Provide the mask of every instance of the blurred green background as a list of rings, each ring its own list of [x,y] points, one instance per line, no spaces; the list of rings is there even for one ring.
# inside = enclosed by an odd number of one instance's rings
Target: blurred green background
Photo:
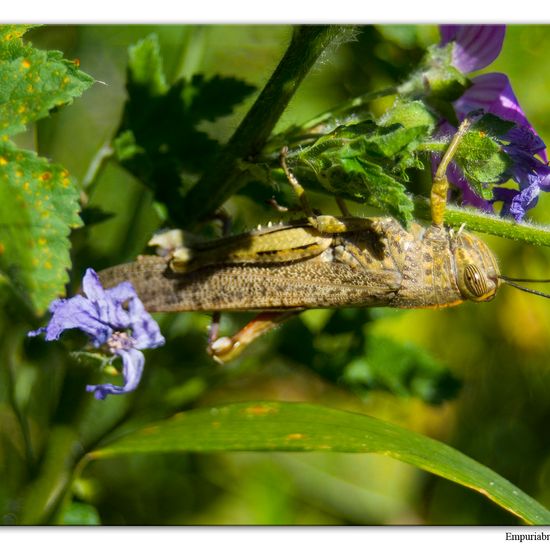
[[[28,419],[28,433],[20,430],[5,390],[1,390],[0,422],[2,431],[0,505],[3,523],[16,522],[20,494],[42,489],[30,483],[39,465],[50,464],[54,480],[57,463],[71,450],[66,433],[75,433],[86,450],[121,426],[130,426],[192,407],[255,399],[308,401],[374,415],[445,442],[491,468],[548,507],[550,497],[550,302],[504,287],[492,303],[441,310],[310,312],[256,343],[242,359],[220,368],[205,354],[207,314],[159,315],[168,346],[148,353],[145,376],[135,395],[96,402],[83,388],[99,377],[93,370],[70,359],[61,344],[25,341],[22,335],[31,326],[6,302],[0,322],[0,328],[13,344],[11,356],[6,351],[1,369],[10,371],[11,398]],[[66,523],[139,524],[510,524],[516,520],[478,494],[383,456],[329,453],[225,453],[219,454],[124,457],[92,463],[77,477],[59,520]],[[48,26],[33,30],[28,37],[38,48],[62,50],[67,59],[79,58],[82,69],[100,82],[73,104],[32,128],[19,142],[66,166],[81,183],[85,179],[95,156],[118,128],[125,97],[125,72],[128,46],[153,32],[158,34],[169,80],[198,74],[236,76],[261,89],[286,49],[292,28],[285,26],[138,26]],[[426,46],[438,40],[437,26],[361,26],[355,40],[326,52],[295,95],[276,129],[301,123],[351,97],[398,82],[414,69]],[[113,213],[113,218],[73,234],[74,282],[77,287],[85,266],[99,268],[128,261],[143,251],[151,234],[162,222],[149,192],[115,163],[107,163],[89,197],[89,204]],[[502,54],[488,70],[506,72],[528,117],[545,141],[550,140],[550,70],[546,53],[550,48],[550,26],[509,26]],[[550,251],[494,238],[486,239],[499,258],[502,272],[510,276],[547,277],[550,270]],[[236,230],[249,228],[276,215],[244,192],[228,204]],[[255,93],[231,115],[202,128],[224,143],[254,100]],[[550,223],[550,201],[544,196],[530,216],[540,223]],[[243,323],[245,314],[225,317],[222,329],[230,333]],[[386,341],[404,352],[384,356]],[[326,197],[313,197],[317,206],[333,209]],[[379,115],[389,104],[382,100],[373,106]],[[31,441],[34,457],[25,456],[25,441]]]

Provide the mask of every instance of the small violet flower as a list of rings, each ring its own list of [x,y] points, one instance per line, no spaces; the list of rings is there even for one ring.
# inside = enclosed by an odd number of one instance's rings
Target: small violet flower
[[[105,346],[111,355],[121,357],[123,366],[122,371],[124,383],[121,387],[111,384],[89,385],[86,389],[94,394],[97,399],[103,399],[109,394],[118,394],[130,392],[136,389],[141,377],[144,365],[144,354],[139,350],[155,348],[166,343],[158,325],[144,307],[130,282],[124,282],[110,289],[103,288],[94,269],[87,269],[82,284],[86,297],[78,295],[68,299],[56,299],[49,307],[52,317],[47,326],[28,333],[28,337],[44,333],[47,341],[58,340],[62,332],[69,329],[77,328],[89,335],[92,345],[96,347]]]
[[[459,120],[463,120],[468,114],[479,109],[515,123],[516,125],[504,138],[507,143],[503,148],[513,162],[502,183],[511,179],[518,183],[519,189],[495,187],[493,200],[489,202],[476,196],[470,189],[467,182],[458,169],[450,170],[448,176],[450,181],[462,190],[464,202],[491,212],[493,202],[503,201],[502,215],[511,215],[518,221],[522,220],[527,210],[535,206],[541,190],[550,191],[550,170],[547,165],[546,146],[527,119],[513,91],[508,77],[501,73],[488,73],[471,78],[472,86],[453,104]],[[452,60],[453,65],[462,72],[467,73],[484,68],[497,58],[501,50],[505,33],[505,25],[441,25],[440,29],[441,37],[441,47],[453,41]],[[440,128],[440,134],[450,133],[454,130],[447,122]]]

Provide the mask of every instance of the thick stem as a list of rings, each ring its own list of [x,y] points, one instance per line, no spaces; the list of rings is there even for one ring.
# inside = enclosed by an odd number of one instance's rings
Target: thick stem
[[[444,215],[444,224],[454,227],[459,227],[464,223],[467,230],[493,235],[540,246],[550,246],[550,227],[538,226],[524,222],[520,224],[508,218],[501,218],[495,215],[483,213],[472,208],[462,208],[457,206],[447,205]],[[415,217],[420,219],[431,220],[431,212],[428,200],[423,197],[414,197]]]
[[[252,158],[262,150],[273,129],[301,82],[324,50],[343,31],[343,27],[329,26],[312,26],[298,26],[293,33],[291,42],[283,58],[256,101],[216,160],[193,189],[188,194],[185,199],[184,209],[186,225],[190,225],[216,210],[246,182],[239,167],[239,160]]]

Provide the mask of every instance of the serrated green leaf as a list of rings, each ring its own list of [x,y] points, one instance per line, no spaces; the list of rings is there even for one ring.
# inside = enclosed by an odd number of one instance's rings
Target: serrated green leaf
[[[490,113],[486,113],[472,125],[471,130],[480,132],[495,138],[503,138],[515,125],[515,123],[498,117]]]
[[[46,117],[53,108],[69,103],[76,97],[81,95],[95,81],[90,76],[79,70],[77,63],[63,59],[61,52],[36,50],[31,44],[23,43],[22,36],[29,26],[0,26],[0,136],[12,135],[24,130],[28,123]]]
[[[550,524],[550,512],[516,487],[493,471],[446,445],[430,438],[369,416],[309,404],[276,402],[252,402],[200,409],[178,414],[171,419],[154,423],[138,431],[125,435],[88,455],[88,459],[106,458],[129,453],[207,452],[248,451],[320,451],[378,453],[400,460],[475,490],[530,524]]]
[[[388,212],[406,225],[412,220],[413,204],[404,186],[393,172],[396,163],[406,158],[408,163],[415,154],[411,150],[426,132],[426,127],[418,127],[406,128],[398,124],[387,127],[379,127],[372,121],[366,121],[358,124],[340,127],[331,133],[319,139],[311,146],[306,148],[297,155],[298,167],[304,166],[312,170],[321,186],[334,194],[359,200]]]
[[[404,100],[402,99],[394,104],[380,119],[379,124],[383,126],[389,126],[398,124],[407,129],[418,128],[425,128],[426,135],[431,134],[437,123],[437,118],[428,107],[426,104],[419,100]]]
[[[494,139],[484,131],[474,127],[464,135],[453,160],[459,165],[464,175],[478,195],[488,199],[492,198],[492,191],[487,185],[493,183],[501,183],[504,175],[511,165],[511,160],[503,151],[500,143]]]
[[[145,156],[146,152],[144,148],[137,144],[134,134],[131,130],[127,130],[118,134],[116,138],[113,141],[113,145],[116,157],[120,162],[124,163],[141,155]]]
[[[154,33],[129,48],[129,53],[128,70],[134,83],[145,88],[151,96],[166,94],[168,87],[165,76],[158,38]]]
[[[342,166],[350,178],[354,185],[347,186],[355,196],[365,199],[367,203],[389,213],[405,225],[412,221],[414,207],[411,197],[407,194],[405,186],[396,179],[385,172],[380,165],[362,159],[353,158],[349,159],[342,159]]]
[[[36,155],[32,152],[19,150],[7,141],[0,145],[0,269],[10,280],[12,285],[37,312],[42,313],[54,297],[64,294],[64,287],[68,279],[67,270],[70,264],[68,235],[71,229],[82,225],[79,216],[79,192],[64,168]]]
[[[231,77],[224,77],[217,75],[207,79],[201,74],[193,76],[189,85],[184,92],[184,99],[187,109],[197,122],[201,120],[213,121],[218,118],[228,115],[232,113],[235,105],[239,104],[255,90],[255,87],[239,79]]]
[[[395,124],[386,129],[387,133],[380,133],[379,138],[376,142],[383,154],[387,157],[395,157],[402,153],[406,149],[414,147],[422,137],[428,134],[429,130],[429,126],[402,127],[404,126]]]
[[[157,201],[166,205],[173,223],[184,224],[181,198],[189,186],[189,182],[183,180],[182,173],[200,173],[210,164],[220,148],[219,143],[197,128],[202,120],[213,120],[221,116],[231,113],[236,104],[252,91],[252,87],[236,79],[217,76],[207,80],[202,75],[195,75],[190,81],[179,80],[170,86],[166,83],[157,35],[151,35],[130,48],[127,89],[128,95],[122,122],[114,142],[117,158],[125,168],[152,190]]]
[[[457,164],[470,185],[477,195],[487,200],[493,198],[493,193],[491,185],[501,183],[507,179],[512,162],[510,158],[503,150],[503,145],[506,141],[506,134],[515,124],[490,114],[485,114],[482,118],[475,122],[463,136],[453,157],[453,162]],[[447,146],[442,140],[426,140],[421,147],[424,151],[434,153],[440,158]]]

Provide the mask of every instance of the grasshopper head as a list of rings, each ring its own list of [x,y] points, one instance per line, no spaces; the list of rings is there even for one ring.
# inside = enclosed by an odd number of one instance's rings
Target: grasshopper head
[[[487,245],[480,238],[460,230],[456,234],[451,236],[451,249],[454,255],[458,288],[465,299],[478,302],[487,301],[493,299],[500,285],[500,274],[496,258]]]

